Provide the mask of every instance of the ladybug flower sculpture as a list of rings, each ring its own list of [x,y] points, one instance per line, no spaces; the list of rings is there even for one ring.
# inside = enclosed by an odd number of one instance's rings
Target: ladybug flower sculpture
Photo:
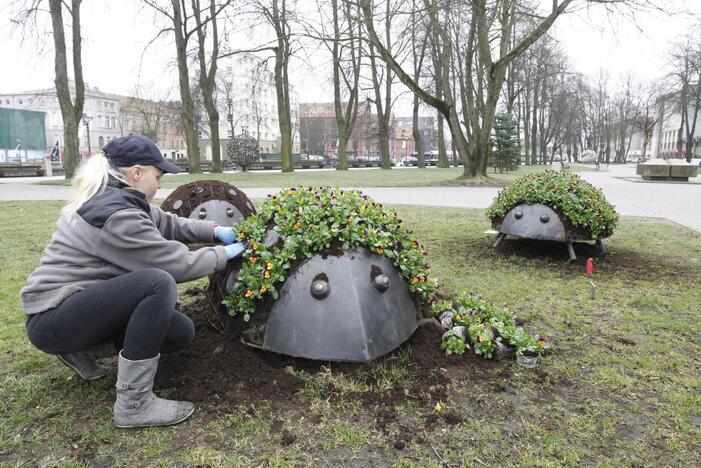
[[[429,303],[438,285],[429,275],[423,249],[410,237],[396,213],[386,213],[380,205],[358,191],[302,187],[285,190],[269,198],[260,206],[259,213],[244,220],[238,226],[238,237],[249,244],[240,261],[240,268],[226,280],[228,295],[224,301],[231,315],[242,315],[251,326],[243,333],[244,341],[253,346],[293,356],[327,360],[367,362],[393,350],[416,330],[418,315],[414,299]]]
[[[602,254],[606,253],[601,240],[611,235],[617,225],[618,215],[599,189],[595,188],[575,174],[568,172],[547,171],[528,174],[517,179],[501,191],[487,210],[487,215],[491,220],[492,226],[500,232],[493,245],[496,249],[507,235],[533,239],[566,242],[569,254],[569,262],[576,259],[572,242],[579,240],[594,240]]]

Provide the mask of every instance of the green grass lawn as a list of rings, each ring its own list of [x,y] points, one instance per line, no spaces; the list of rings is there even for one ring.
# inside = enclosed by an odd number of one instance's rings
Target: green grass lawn
[[[364,187],[402,187],[456,185],[463,183],[455,180],[462,174],[462,167],[444,169],[432,167],[424,170],[412,168],[395,168],[391,170],[374,169],[352,169],[348,171],[324,170],[298,170],[291,173],[282,173],[278,171],[242,172],[191,175],[186,173],[177,175],[168,175],[162,178],[162,188],[174,188],[186,183],[198,180],[222,180],[241,188],[262,187],[319,186]],[[521,175],[532,172],[545,170],[551,166],[520,166],[516,171],[505,173],[487,172],[494,185],[501,185]],[[39,183],[49,185],[70,185],[66,180],[52,180]],[[577,172],[594,170],[587,166],[573,166],[572,169]]]
[[[398,212],[429,252],[429,260],[447,295],[466,290],[480,293],[526,321],[528,330],[545,334],[556,348],[533,370],[522,369],[511,359],[494,364],[489,372],[478,366],[452,367],[441,410],[462,416],[458,422],[436,418],[427,430],[422,418],[434,410],[412,399],[413,367],[401,365],[410,349],[356,374],[346,374],[331,366],[316,372],[298,371],[305,382],[299,396],[305,404],[294,411],[280,411],[270,404],[244,405],[212,415],[195,414],[190,421],[177,427],[119,431],[111,426],[111,407],[114,396],[114,374],[90,384],[78,380],[54,358],[37,351],[27,342],[18,294],[28,274],[38,263],[58,215],[61,202],[8,202],[0,204],[0,237],[3,241],[0,324],[0,465],[50,465],[73,466],[112,465],[366,465],[441,466],[441,459],[453,466],[552,466],[575,465],[632,466],[701,466],[701,313],[701,235],[669,222],[625,217],[616,232],[606,243],[610,255],[595,261],[597,292],[592,300],[584,274],[584,259],[568,265],[565,247],[559,246],[548,255],[540,247],[507,239],[499,252],[490,248],[492,238],[483,232],[489,227],[482,210],[395,206]],[[391,409],[400,416],[379,426],[375,416],[378,409],[364,405],[357,395],[384,389],[404,391],[408,398]],[[280,445],[280,434],[270,430],[272,419],[281,421],[296,434],[294,444]],[[399,448],[393,441],[405,431],[414,434]],[[186,284],[180,289],[204,286],[204,281]]]

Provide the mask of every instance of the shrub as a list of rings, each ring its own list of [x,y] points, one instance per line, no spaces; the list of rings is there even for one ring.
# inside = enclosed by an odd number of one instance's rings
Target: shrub
[[[426,253],[415,239],[411,237],[412,231],[406,229],[397,214],[384,211],[381,205],[359,191],[346,191],[329,188],[313,188],[301,187],[288,189],[266,199],[260,207],[258,214],[247,218],[237,227],[239,240],[247,243],[235,291],[224,300],[231,315],[241,314],[247,322],[259,303],[267,297],[278,298],[278,288],[284,281],[294,261],[311,257],[315,253],[331,248],[334,243],[344,251],[357,247],[365,247],[390,259],[408,282],[410,292],[425,303],[430,303],[439,283],[429,277],[430,268],[426,261]],[[271,229],[280,236],[280,241],[270,247],[264,244],[265,233]]]
[[[245,171],[247,167],[256,162],[257,162],[260,154],[260,149],[256,139],[247,135],[240,135],[233,138],[227,145],[227,155],[232,163],[240,167]]]
[[[606,199],[601,191],[571,172],[557,172],[548,170],[540,173],[531,173],[517,179],[501,191],[487,210],[487,216],[493,220],[502,218],[514,207],[523,203],[529,204],[540,203],[549,206],[563,215],[566,221],[574,227],[587,232],[591,239],[597,239],[611,235],[618,222],[618,215],[611,204]]]

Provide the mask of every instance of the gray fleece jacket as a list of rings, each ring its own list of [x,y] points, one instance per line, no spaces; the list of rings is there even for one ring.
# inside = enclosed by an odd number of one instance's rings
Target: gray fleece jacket
[[[161,269],[171,274],[178,283],[193,280],[224,269],[227,261],[224,246],[205,247],[191,252],[184,242],[212,242],[214,223],[187,219],[168,213],[148,203],[143,192],[129,188],[118,188],[107,186],[104,192],[92,198],[75,213],[60,218],[54,233],[39,266],[33,271],[21,293],[24,310],[27,315],[39,313],[58,306],[68,296],[98,282],[110,279],[126,273],[149,268]]]

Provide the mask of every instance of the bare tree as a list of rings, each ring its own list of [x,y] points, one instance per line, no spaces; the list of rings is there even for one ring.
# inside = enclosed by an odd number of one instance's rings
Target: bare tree
[[[333,35],[332,39],[323,41],[331,48],[333,63],[334,111],[337,126],[338,144],[337,149],[338,159],[337,170],[348,170],[348,164],[346,151],[348,142],[353,132],[358,111],[360,71],[362,60],[362,52],[360,34],[361,25],[358,20],[359,15],[348,2],[344,2],[341,9],[343,17],[339,20],[339,0],[332,0],[331,5],[332,13]],[[343,94],[347,94],[347,100],[343,109]]]
[[[442,98],[431,93],[405,72],[399,60],[384,47],[375,30],[375,23],[373,15],[372,0],[360,0],[369,39],[402,82],[425,102],[434,107],[446,118],[456,147],[464,163],[463,177],[481,177],[486,175],[486,165],[490,148],[491,134],[498,102],[509,65],[549,30],[557,18],[564,13],[574,0],[553,0],[547,13],[535,21],[533,27],[517,41],[512,40],[515,23],[523,17],[523,7],[515,0],[506,0],[495,2],[484,0],[474,0],[467,2],[446,2],[439,5],[443,8],[450,6],[462,10],[469,19],[464,44],[456,44],[428,0],[423,1],[432,27],[436,31],[442,45],[442,54],[449,60],[455,54],[464,54],[465,59],[464,65],[465,89],[463,114],[467,119],[463,124],[460,119],[449,74],[445,73],[442,81],[444,94]],[[608,3],[602,0],[596,3]]]
[[[668,108],[667,97],[660,92],[660,85],[656,83],[651,83],[641,88],[640,92],[638,109],[633,119],[633,126],[642,133],[642,152],[640,157],[641,161],[646,160],[647,149],[655,128],[665,117],[665,115],[669,112]]]
[[[695,146],[694,138],[701,108],[701,34],[697,34],[688,36],[674,46],[671,56],[671,65],[672,70],[668,75],[675,89],[675,98],[677,109],[681,117],[676,146],[678,154],[684,154],[688,162],[692,159]]]
[[[419,40],[418,35],[418,31],[422,25],[422,17],[417,11],[417,5],[416,0],[412,0],[412,13],[410,29],[412,49],[413,78],[415,82],[419,83],[422,75],[423,65],[427,50],[428,36],[423,33],[423,39]],[[419,105],[420,101],[418,95],[413,93],[412,120],[412,132],[415,144],[415,150],[417,154],[417,165],[419,169],[426,168],[425,155],[425,147],[420,127],[419,112]]]
[[[379,63],[373,41],[369,41],[368,45],[369,49],[371,80],[374,97],[366,98],[375,105],[377,117],[377,134],[379,142],[381,169],[391,169],[390,139],[392,131],[392,110],[394,102],[392,94],[393,84],[395,77],[392,68],[385,63]],[[384,8],[382,14],[376,14],[374,18],[381,18],[383,30],[383,49],[388,53],[397,56],[403,56],[407,46],[412,44],[406,34],[393,32],[392,26],[394,19],[398,14],[398,9],[403,3],[390,0],[383,0]],[[406,32],[403,23],[401,29]]]
[[[64,158],[65,178],[71,180],[80,161],[79,127],[83,114],[85,85],[83,80],[82,59],[81,17],[80,12],[82,0],[48,0],[52,26],[54,49],[54,83],[63,121],[64,145]],[[43,11],[42,6],[44,0],[32,0],[20,7],[11,22],[23,28],[29,22],[36,24],[38,14]],[[67,52],[71,48],[71,58],[74,84],[73,97],[68,72],[69,64]],[[67,44],[64,28],[64,11],[70,22],[70,44]]]
[[[281,152],[282,172],[290,172],[294,171],[292,159],[292,130],[289,80],[288,72],[289,62],[292,53],[291,45],[292,35],[289,21],[294,12],[288,9],[287,0],[255,1],[256,9],[261,12],[263,16],[275,32],[275,45],[273,49],[275,56],[274,74],[276,87],[278,123],[281,137]]]
[[[200,0],[191,0],[193,14],[196,23],[197,41],[197,54],[199,66],[199,84],[205,109],[207,113],[210,132],[210,139],[212,151],[212,173],[222,173],[221,152],[219,129],[219,114],[216,99],[216,86],[217,64],[220,42],[219,35],[218,18],[221,12],[230,5],[232,0],[226,0],[219,4],[214,0],[210,0],[208,10],[208,16],[203,19],[203,11],[200,4]],[[211,31],[211,52],[207,59],[206,44],[207,31]]]
[[[189,80],[188,51],[188,45],[191,38],[197,31],[198,27],[190,27],[192,16],[188,11],[185,0],[141,0],[147,5],[165,17],[169,22],[169,26],[160,31],[157,36],[172,31],[174,35],[178,68],[178,73],[180,96],[182,104],[182,117],[188,156],[188,164],[190,173],[201,173],[198,137],[196,129],[197,121],[196,111]]]

